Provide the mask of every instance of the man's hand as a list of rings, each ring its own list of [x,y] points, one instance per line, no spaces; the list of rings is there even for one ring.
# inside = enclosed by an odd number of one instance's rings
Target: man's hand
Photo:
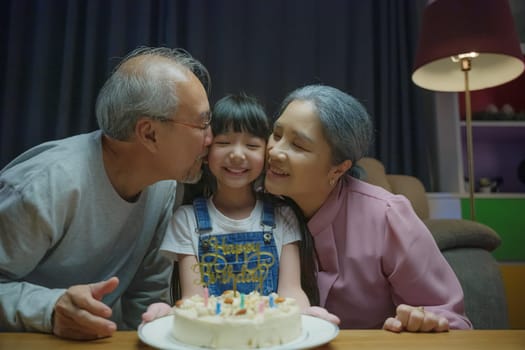
[[[417,307],[401,304],[396,309],[396,316],[388,318],[384,323],[383,329],[395,332],[401,332],[405,330],[411,332],[445,332],[449,330],[449,323],[446,318],[438,316],[431,312],[425,311],[423,307]]]
[[[145,323],[152,321],[157,318],[165,316],[170,314],[171,310],[171,306],[165,303],[156,303],[149,305],[146,312],[142,314],[142,318],[144,324]]]
[[[303,310],[303,314],[312,316],[320,318],[332,323],[336,325],[340,325],[340,319],[335,315],[330,313],[325,309],[321,307],[315,306],[311,306]]]
[[[101,300],[103,296],[115,290],[119,283],[118,277],[113,277],[108,280],[87,285],[76,285],[69,288],[64,295],[59,298],[54,308],[53,323],[53,333],[59,337],[84,340],[108,337],[112,335],[117,329],[116,324],[108,319],[112,313],[111,308],[104,304]]]

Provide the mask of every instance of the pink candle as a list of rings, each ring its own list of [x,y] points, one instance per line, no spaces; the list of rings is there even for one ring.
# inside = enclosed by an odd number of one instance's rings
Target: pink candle
[[[264,300],[259,303],[259,307],[258,310],[261,315],[263,313],[265,308],[265,304]]]
[[[204,299],[204,306],[207,307],[208,303],[209,296],[209,292],[207,287],[204,287],[203,295]]]

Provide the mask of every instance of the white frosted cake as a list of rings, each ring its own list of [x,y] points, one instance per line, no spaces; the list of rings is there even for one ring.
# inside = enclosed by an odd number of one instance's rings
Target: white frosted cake
[[[276,293],[269,296],[262,296],[256,292],[241,296],[239,292],[228,291],[218,297],[210,296],[205,304],[204,296],[196,295],[188,299],[178,300],[173,310],[174,316],[173,336],[183,343],[211,348],[234,349],[268,347],[287,343],[299,337],[302,331],[300,310],[295,299],[279,297]]]

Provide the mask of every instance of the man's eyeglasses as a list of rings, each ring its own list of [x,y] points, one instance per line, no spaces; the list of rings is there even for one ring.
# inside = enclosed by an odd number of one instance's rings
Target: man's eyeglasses
[[[205,112],[207,113],[202,113],[200,116],[202,120],[200,124],[191,123],[187,122],[180,121],[169,118],[163,117],[156,117],[155,119],[159,120],[162,122],[170,122],[188,127],[193,128],[204,130],[207,129],[211,122],[212,118],[212,113],[210,112]]]

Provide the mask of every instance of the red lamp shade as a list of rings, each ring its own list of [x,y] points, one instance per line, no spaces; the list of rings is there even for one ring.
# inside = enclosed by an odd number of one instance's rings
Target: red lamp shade
[[[465,91],[465,85],[464,74],[458,62],[454,62],[451,57],[466,53],[475,52],[480,55],[472,59],[472,65],[469,73],[471,90],[477,90],[502,84],[518,77],[524,70],[524,64],[518,37],[507,0],[436,0],[427,6],[424,11],[419,42],[412,79],[415,84],[423,88],[436,91]]]

